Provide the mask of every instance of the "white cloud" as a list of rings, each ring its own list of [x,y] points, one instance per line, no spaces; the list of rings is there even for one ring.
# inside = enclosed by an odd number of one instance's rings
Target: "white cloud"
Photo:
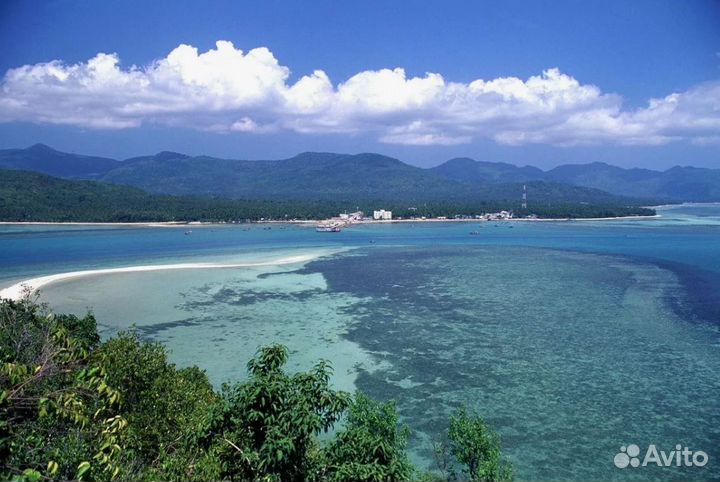
[[[659,99],[650,99],[645,107],[632,110],[623,108],[621,96],[602,92],[597,86],[584,84],[554,68],[524,80],[514,77],[458,83],[447,81],[439,73],[428,73],[421,77],[408,77],[403,68],[361,72],[335,85],[324,71],[317,70],[290,84],[290,69],[281,65],[268,48],[256,48],[245,53],[226,41],[218,41],[215,48],[202,53],[190,45],[180,45],[167,56],[144,67],[122,68],[117,54],[99,54],[84,63],[67,65],[58,60],[10,69],[0,83],[0,122],[26,121],[108,129],[132,128],[154,123],[219,132],[267,133],[286,130],[304,133],[367,133],[386,143],[421,145],[453,145],[484,138],[511,145],[534,143],[561,145],[608,143],[617,144],[660,144],[685,139],[698,144],[715,144],[720,136],[720,81],[709,82]]]

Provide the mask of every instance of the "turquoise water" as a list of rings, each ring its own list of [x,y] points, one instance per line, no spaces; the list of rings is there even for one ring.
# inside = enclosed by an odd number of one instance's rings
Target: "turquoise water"
[[[182,228],[0,226],[0,287],[34,276],[84,269],[199,261],[230,262],[273,259],[299,253],[316,255],[317,260],[302,264],[245,268],[126,273],[81,278],[44,287],[42,297],[59,311],[95,311],[105,336],[134,324],[143,336],[165,343],[177,364],[199,364],[215,383],[243,378],[245,363],[259,345],[277,340],[290,346],[294,368],[304,369],[321,357],[333,361],[337,387],[363,390],[378,398],[397,400],[402,417],[413,429],[411,448],[415,463],[432,468],[430,442],[443,430],[451,409],[463,402],[478,410],[498,429],[520,480],[720,480],[720,376],[720,205],[663,208],[661,218],[638,221],[475,223],[430,223],[356,226],[339,233],[316,233],[312,228],[293,226],[228,226],[194,227],[191,236]],[[621,445],[632,444],[669,451],[677,444],[708,453],[710,460],[705,468],[647,467],[618,470],[612,462]]]

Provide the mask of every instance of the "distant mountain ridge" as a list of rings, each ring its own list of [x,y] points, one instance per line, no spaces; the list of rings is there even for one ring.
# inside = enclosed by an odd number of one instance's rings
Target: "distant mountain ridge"
[[[0,168],[35,171],[63,178],[98,180],[109,183],[135,186],[154,193],[252,199],[259,198],[304,199],[450,199],[518,199],[522,183],[531,183],[530,199],[583,202],[609,202],[614,196],[659,201],[720,201],[720,169],[676,167],[663,171],[644,169],[627,169],[599,162],[563,165],[547,171],[531,166],[517,166],[509,163],[476,161],[469,158],[456,158],[429,169],[412,166],[394,158],[373,153],[349,154],[306,152],[288,159],[263,161],[222,159],[205,156],[193,156],[167,151],[120,161],[107,158],[64,153],[38,143],[30,148],[0,150]]]
[[[97,179],[121,163],[117,160],[101,157],[80,155],[58,151],[44,144],[36,144],[25,149],[10,149],[0,150],[0,168],[19,170],[27,170],[39,172],[55,176],[74,179]]]
[[[532,166],[519,167],[511,164],[475,161],[467,158],[451,160],[430,169],[439,175],[451,180],[471,180],[475,182],[510,182],[549,181],[599,189],[615,195],[659,200],[707,202],[720,200],[720,169],[714,169],[676,166],[665,171],[635,168],[626,169],[600,162],[561,165],[545,172]]]
[[[519,182],[543,179],[544,171],[536,167],[530,166],[519,167],[513,164],[498,162],[480,162],[467,157],[463,158],[454,158],[438,166],[428,169],[442,176],[450,179],[461,180],[483,183],[504,182]]]
[[[478,184],[448,179],[429,170],[409,165],[391,157],[370,153],[352,155],[344,154],[307,152],[288,159],[269,161],[248,161],[220,159],[203,156],[185,157],[151,156],[124,162],[121,166],[108,172],[101,180],[109,183],[130,185],[155,193],[179,195],[197,195],[244,199],[355,200],[359,202],[367,200],[406,201],[410,203],[441,200],[460,201],[520,200],[523,184],[516,182],[505,182]],[[528,186],[535,200],[545,202],[583,202],[597,204],[622,204],[628,201],[599,190],[546,181],[537,181]]]

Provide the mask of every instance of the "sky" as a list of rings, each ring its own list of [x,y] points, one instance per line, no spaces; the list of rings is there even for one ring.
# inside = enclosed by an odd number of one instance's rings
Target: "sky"
[[[378,152],[421,166],[433,166],[456,156],[549,168],[559,164],[601,161],[621,166],[665,169],[678,164],[720,168],[720,0],[551,1],[277,1],[132,1],[0,0],[0,148],[24,147],[41,142],[63,151],[122,158],[169,150],[237,159],[279,159],[305,151]]]

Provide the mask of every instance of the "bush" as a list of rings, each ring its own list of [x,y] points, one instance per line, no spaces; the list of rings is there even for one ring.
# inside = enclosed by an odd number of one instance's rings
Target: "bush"
[[[4,480],[164,480],[323,481],[402,481],[422,477],[414,471],[406,452],[408,427],[401,425],[394,402],[380,403],[358,392],[355,396],[330,388],[331,366],[323,360],[306,372],[290,374],[283,371],[289,355],[286,347],[277,344],[260,349],[247,365],[249,380],[225,386],[217,394],[204,372],[196,367],[178,369],[169,360],[163,345],[141,340],[135,332],[122,333],[100,344],[94,316],[50,315],[45,307],[26,297],[18,302],[0,300],[0,477]],[[470,480],[510,480],[511,466],[501,458],[499,438],[478,416],[461,409],[452,417],[444,454],[462,464]],[[317,436],[332,430],[344,416],[344,427],[330,440],[322,444]]]
[[[326,453],[326,479],[338,481],[384,481],[389,482],[410,480],[413,474],[413,468],[409,461],[405,450],[409,429],[399,424],[397,411],[394,402],[383,403],[375,401],[359,392],[350,407],[345,428],[328,447]]]

